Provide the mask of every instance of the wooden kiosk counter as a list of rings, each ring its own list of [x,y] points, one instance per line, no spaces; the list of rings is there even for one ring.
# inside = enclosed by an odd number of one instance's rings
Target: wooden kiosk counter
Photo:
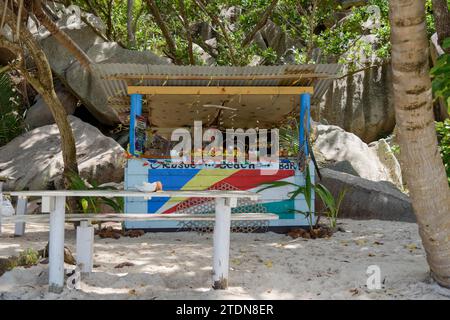
[[[130,126],[129,158],[125,170],[125,190],[133,190],[144,182],[161,182],[165,190],[240,190],[256,192],[266,183],[277,181],[286,181],[301,185],[305,183],[304,166],[299,168],[299,158],[287,158],[283,150],[278,150],[279,162],[261,158],[261,148],[271,148],[271,129],[276,129],[289,117],[295,117],[299,122],[298,143],[307,160],[308,149],[306,141],[310,125],[310,103],[317,103],[340,68],[336,65],[300,65],[237,67],[161,66],[126,64],[98,64],[96,68],[101,77],[111,105],[123,122],[128,122]],[[229,129],[256,130],[259,140],[257,163],[248,161],[249,143],[230,149],[223,145],[222,153],[241,152],[244,157],[243,161],[223,161],[212,163],[197,161],[182,164],[174,162],[172,147],[179,141],[171,141],[171,135],[178,127],[187,129],[195,141],[194,124],[201,122],[200,140],[208,128],[218,129],[225,134]],[[293,187],[281,186],[260,192],[260,200],[241,199],[231,213],[261,212],[276,213],[280,219],[267,222],[269,227],[301,226],[307,224],[305,217],[295,212],[307,210],[307,205],[302,194],[291,200],[288,194]],[[125,213],[170,214],[174,212],[188,214],[205,214],[214,212],[214,204],[211,199],[193,198],[166,198],[158,197],[150,200],[131,198],[125,200]],[[172,221],[134,221],[125,223],[125,228],[133,228],[159,230],[177,229],[194,225]],[[202,154],[202,149],[196,149],[193,141],[191,155],[193,160],[197,152]],[[261,133],[268,129],[266,144],[261,143]],[[314,171],[311,166],[311,178],[314,179]]]

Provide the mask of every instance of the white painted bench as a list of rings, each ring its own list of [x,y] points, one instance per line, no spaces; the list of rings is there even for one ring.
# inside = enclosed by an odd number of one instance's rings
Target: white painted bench
[[[278,219],[278,215],[270,214],[231,214],[231,208],[237,206],[237,198],[248,198],[255,200],[259,199],[259,194],[243,191],[221,191],[217,190],[199,191],[162,191],[151,193],[145,193],[136,191],[96,190],[58,190],[54,191],[29,191],[9,192],[10,196],[18,196],[18,206],[15,217],[3,217],[3,222],[16,222],[16,228],[28,221],[49,221],[50,225],[49,248],[49,292],[61,292],[64,284],[64,221],[82,221],[77,230],[77,238],[76,242],[77,254],[77,263],[82,264],[83,272],[91,272],[93,263],[93,252],[94,230],[90,224],[91,220],[102,221],[159,220],[176,220],[180,221],[197,220],[215,220],[213,239],[214,244],[213,257],[213,289],[226,289],[228,284],[230,233],[231,220],[271,220]],[[158,214],[65,214],[65,205],[66,197],[87,197],[134,197],[148,199],[155,197],[177,197],[186,198],[195,197],[215,199],[215,215]],[[42,197],[42,211],[50,213],[49,215],[25,215],[27,197]]]

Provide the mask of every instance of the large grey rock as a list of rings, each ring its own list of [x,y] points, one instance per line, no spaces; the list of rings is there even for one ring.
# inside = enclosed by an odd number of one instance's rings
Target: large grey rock
[[[397,160],[390,149],[386,142],[375,145],[371,148],[359,138],[355,134],[347,132],[340,127],[313,123],[315,140],[313,143],[313,149],[317,160],[321,166],[344,172],[374,181],[388,181],[394,183],[398,188],[402,188],[400,167]]]
[[[41,40],[40,43],[49,61],[51,68],[58,76],[63,77],[65,72],[76,59],[69,51],[59,44],[57,40],[52,36],[48,36]],[[62,27],[61,30],[71,37],[72,40],[85,52],[91,48],[95,44],[103,43],[105,41],[95,33],[90,27],[83,23],[79,29],[70,29],[66,27]]]
[[[91,113],[101,122],[108,125],[112,125],[120,122],[116,111],[108,106],[108,98],[103,89],[99,78],[82,67],[77,60],[66,71],[66,81],[68,85],[80,98]],[[104,42],[93,46],[86,52],[94,63],[125,63],[148,64],[159,64],[157,65],[169,64],[169,61],[156,55],[149,51],[137,51],[124,49],[118,44],[114,42]]]
[[[61,181],[63,166],[59,132],[56,125],[47,125],[28,132],[16,138],[0,149],[0,175],[8,176],[11,180],[6,183],[6,189],[13,190],[30,189],[28,190],[51,189]],[[75,135],[78,164],[81,176],[89,181],[96,181],[100,183],[123,181],[123,157],[124,149],[112,139],[104,136],[98,129],[70,115],[69,120]]]
[[[195,39],[199,38],[204,42],[210,39],[217,37],[217,33],[214,29],[209,23],[205,22],[199,22],[194,24],[189,28],[191,28],[191,32],[193,36]]]
[[[202,62],[203,65],[214,65],[216,61],[215,60],[213,57],[202,48],[198,45],[194,43],[193,46],[193,52],[199,57]]]
[[[223,22],[224,21],[226,26],[231,32],[235,32],[236,31],[238,27],[237,25],[239,17],[241,14],[242,10],[240,7],[232,6],[230,7],[226,7],[222,9],[219,15],[219,16]]]
[[[112,125],[120,123],[117,113],[107,105],[107,97],[105,94],[98,78],[84,69],[73,56],[50,35],[46,29],[29,27],[35,31],[36,38],[39,39],[45,53],[52,69],[60,79],[83,103],[97,120],[106,125]],[[95,63],[126,63],[149,64],[169,64],[171,60],[162,58],[148,51],[142,51],[128,50],[121,47],[116,42],[107,42],[95,32],[92,28],[82,21],[76,21],[76,15],[62,5],[56,5],[51,8],[61,18],[56,22],[61,29],[66,32],[91,59]],[[89,23],[101,31],[105,28],[100,19],[90,14],[84,14]]]
[[[384,63],[373,53],[379,45],[379,41],[374,34],[363,36],[360,40],[362,44],[346,54],[343,58],[347,60],[349,64],[353,64],[353,68],[360,69],[364,67],[361,71],[356,72],[346,65],[342,70],[343,77],[334,80],[319,104],[317,108],[312,109],[313,118],[329,124],[336,125],[355,134],[367,143],[377,140],[392,132],[395,125],[395,114],[393,105],[392,84],[392,74],[390,64]],[[370,46],[373,50],[368,54],[362,49],[366,46]]]
[[[322,177],[322,181],[317,181],[324,185],[336,196],[343,189],[348,189],[341,205],[339,217],[342,218],[367,219],[373,219],[414,222],[415,218],[410,200],[406,195],[401,192],[392,184],[388,182],[375,182],[352,175],[325,168],[320,170]],[[315,202],[317,211],[323,210],[323,204],[317,195]]]
[[[401,169],[399,162],[393,152],[390,146],[385,139],[380,139],[380,140],[373,142],[368,145],[371,150],[374,151],[377,157],[386,170],[389,177],[388,181],[390,181],[396,186],[401,189],[403,188],[403,183]]]
[[[264,50],[268,48],[272,48],[276,52],[279,57],[283,56],[290,48],[300,44],[294,42],[279,26],[269,19],[266,24],[255,36],[254,41],[260,48]]]
[[[54,123],[54,119],[52,114],[46,103],[44,101],[41,96],[38,96],[35,104],[28,109],[25,119],[25,122],[29,129],[32,129]],[[55,89],[57,95],[68,115],[72,115],[77,107],[78,99],[62,86]]]
[[[88,25],[80,19],[80,12],[78,8],[73,6],[65,7],[64,5],[52,2],[49,2],[49,8],[53,14],[59,17],[55,24],[64,32],[85,52],[95,44],[105,42],[105,40],[101,37]],[[36,26],[34,20],[30,19],[28,25],[29,29],[39,41],[48,58],[52,70],[59,76],[63,76],[66,69],[76,60],[70,52],[58,43],[58,42],[48,31],[44,26]],[[97,28],[101,32],[105,32],[106,27],[102,21],[97,17],[89,13],[84,13],[84,16],[89,23]]]
[[[384,66],[370,68],[356,73],[351,73],[347,76],[343,78],[335,80],[327,91],[318,107],[312,109],[312,116],[316,119],[341,127],[347,131],[355,134],[367,143],[374,141],[391,132],[395,126],[395,116],[391,89],[392,79],[390,65],[382,65]]]

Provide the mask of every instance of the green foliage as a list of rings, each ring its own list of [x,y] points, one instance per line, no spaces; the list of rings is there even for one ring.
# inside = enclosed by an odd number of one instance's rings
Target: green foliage
[[[119,198],[93,197],[80,197],[78,200],[79,205],[83,213],[92,213],[96,214],[100,212],[101,205],[107,205],[111,207],[116,213],[120,213],[124,212],[124,203],[123,198]],[[73,173],[70,178],[71,182],[70,189],[73,190],[114,190],[114,187],[99,187],[98,183],[94,182],[88,183],[79,176]]]
[[[433,78],[432,83],[432,90],[436,97],[443,99],[447,106],[449,114],[450,112],[450,54],[443,54],[438,59],[435,66],[430,71]],[[450,185],[450,120],[448,118],[443,122],[437,122],[436,127],[441,155],[444,163],[449,183]],[[450,48],[450,38],[448,38],[443,41],[443,49]]]
[[[29,267],[38,263],[40,257],[39,252],[31,248],[29,248],[19,253],[17,264],[19,266]]]
[[[400,154],[400,146],[398,144],[394,144],[391,146],[391,150],[393,154],[398,155]]]
[[[437,122],[436,125],[436,129],[438,137],[439,143],[439,147],[446,171],[449,184],[450,186],[450,119],[447,119],[443,122]]]
[[[314,226],[314,222],[313,221],[314,217],[314,213],[312,209],[313,206],[312,193],[314,186],[312,183],[309,168],[307,165],[305,172],[305,185],[300,185],[293,183],[285,181],[275,181],[262,184],[267,186],[262,188],[256,192],[261,192],[261,191],[273,188],[277,188],[287,186],[292,186],[296,188],[288,194],[290,200],[294,200],[298,195],[303,194],[309,211],[291,210],[297,213],[304,215],[308,222],[310,229],[312,230]]]
[[[299,130],[298,121],[293,117],[288,123],[282,126],[279,130],[279,136],[280,150],[286,150],[289,157],[297,155],[299,151]]]
[[[11,256],[7,258],[0,258],[0,277],[6,272],[11,270],[17,267],[23,266],[24,267],[30,267],[37,264],[41,256],[39,252],[31,248],[29,248],[19,253],[19,256]]]
[[[326,208],[325,214],[329,219],[331,229],[336,227],[337,218],[339,213],[341,203],[345,196],[347,189],[341,189],[336,199],[333,195],[325,186],[319,183],[314,186],[315,193],[320,197]]]
[[[4,73],[0,75],[0,147],[6,144],[17,136],[23,133],[25,129],[23,121],[23,116],[20,112],[18,95],[15,91],[8,75]]]
[[[318,62],[313,60],[313,48],[321,49],[321,62],[332,60],[346,63],[355,68],[354,61],[360,55],[374,55],[383,60],[388,59],[390,54],[388,7],[388,0],[369,0],[364,5],[358,4],[349,9],[342,8],[339,1],[327,0],[279,0],[269,17],[289,38],[288,44],[294,55],[296,63]],[[195,0],[184,0],[186,15],[192,35],[197,25],[203,21],[213,26],[217,41],[217,48],[207,51],[213,55],[218,65],[247,65],[255,55],[262,57],[262,64],[279,64],[285,52],[276,52],[275,48],[269,47],[263,50],[254,44],[243,45],[243,40],[259,22],[273,0],[213,0],[203,1],[206,5],[206,12],[200,9]],[[135,32],[135,44],[128,43],[127,34],[127,0],[101,0],[95,1],[75,0],[71,3],[78,5],[84,10],[98,15],[107,25],[107,37],[131,49],[140,50],[150,50],[160,55],[168,55],[168,46],[161,30],[150,11],[146,0],[134,0],[132,25]],[[176,46],[176,57],[184,64],[189,64],[188,49],[188,38],[181,14],[179,1],[165,0],[156,0],[156,4],[172,36]],[[367,9],[374,4],[380,8],[380,26],[369,30],[363,28],[363,24],[373,15]],[[430,36],[434,31],[431,0],[426,0],[426,14],[427,30]],[[221,11],[233,6],[240,8],[235,21],[229,21],[221,16]],[[360,37],[373,33],[377,38],[376,44],[370,46]],[[214,21],[213,17],[218,18],[226,29],[226,38],[219,26]],[[200,53],[194,50],[196,64],[201,64]],[[203,41],[194,37],[194,44]],[[281,41],[285,40],[283,35],[279,35]],[[234,62],[231,60],[234,52]]]
[[[305,185],[300,185],[285,181],[279,181],[264,183],[265,187],[261,188],[257,192],[273,188],[277,188],[281,187],[290,186],[295,188],[294,190],[289,192],[288,195],[290,200],[294,200],[298,195],[303,194],[309,211],[291,210],[292,211],[304,215],[308,222],[311,231],[315,227],[314,218],[314,213],[312,209],[313,204],[312,193],[313,189],[325,205],[325,213],[329,220],[331,228],[335,228],[337,223],[337,218],[339,214],[341,204],[347,191],[346,189],[341,190],[336,199],[326,186],[319,183],[315,184],[312,183],[309,167],[308,165],[305,170]],[[316,219],[316,224],[319,222]]]
[[[261,188],[256,192],[260,192],[264,190],[289,186],[295,187],[295,190],[288,193],[289,199],[294,200],[299,194],[303,194],[305,197],[306,204],[308,207],[308,211],[294,210],[290,210],[292,211],[304,215],[308,222],[310,230],[312,230],[314,226],[313,220],[314,216],[312,209],[312,194],[311,189],[312,191],[311,177],[309,174],[309,170],[308,168],[305,177],[305,185],[303,186],[291,182],[283,181],[276,181],[263,183],[262,185],[266,185],[266,187]]]
[[[432,90],[436,97],[443,98],[448,108],[449,113],[450,111],[450,54],[442,54],[437,60],[436,64],[430,71],[433,78],[432,83]],[[444,40],[442,47],[445,49],[450,47],[450,37]]]

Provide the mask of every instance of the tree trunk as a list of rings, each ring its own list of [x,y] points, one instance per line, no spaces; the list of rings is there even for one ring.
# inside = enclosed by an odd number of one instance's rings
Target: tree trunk
[[[219,18],[217,14],[215,13],[208,12],[207,7],[206,9],[207,3],[202,0],[194,0],[195,3],[205,14],[209,16],[212,22],[218,26],[221,31],[223,37],[228,47],[228,54],[233,65],[237,66],[239,64],[237,60],[235,55],[235,51],[232,43],[229,37],[228,38],[228,33],[226,29],[224,24]]]
[[[67,114],[64,108],[54,90],[52,72],[45,54],[26,26],[22,26],[19,31],[20,45],[8,41],[0,36],[0,46],[4,46],[16,54],[19,60],[24,61],[23,51],[26,50],[36,65],[36,76],[27,70],[24,64],[18,67],[20,71],[27,80],[42,97],[48,106],[54,118],[59,130],[61,137],[61,148],[63,157],[64,167],[63,178],[64,176],[64,187],[68,189],[70,182],[70,174],[78,174],[78,167],[77,163],[75,141],[71,127],[67,119]],[[10,9],[6,8],[7,12],[7,16],[6,23],[12,28],[14,32],[17,30],[15,23],[17,16]],[[0,10],[4,9],[4,1],[0,1]]]
[[[174,60],[175,64],[182,64],[180,59],[178,57],[176,46],[175,42],[172,36],[166,23],[161,15],[156,3],[154,0],[147,0],[148,7],[163,35],[166,41],[168,47],[170,59],[171,58]]]
[[[184,5],[184,0],[178,0],[178,3],[181,16],[182,23],[184,27],[185,30],[188,43],[188,52],[189,62],[191,65],[195,65],[195,59],[193,51],[193,43],[192,36],[189,24],[188,17],[186,10],[185,3]]]
[[[267,22],[269,17],[276,6],[278,2],[278,0],[273,0],[261,16],[260,20],[258,22],[255,26],[247,35],[244,39],[241,46],[245,47],[249,45],[258,31],[265,26]]]
[[[450,287],[450,192],[442,160],[438,148],[433,118],[431,85],[428,62],[429,52],[425,21],[425,0],[391,0],[390,5],[390,12],[394,100],[401,162],[405,180],[409,189],[413,207],[432,277],[442,286]]]
[[[134,0],[128,0],[127,3],[127,30],[128,44],[130,47],[134,47],[136,43],[135,41],[135,37],[133,27],[133,14]]]
[[[438,38],[438,42],[441,46],[445,38],[450,37],[450,13],[448,7],[447,0],[432,0],[433,16],[434,16],[435,26]],[[445,52],[450,53],[450,48],[446,48],[448,49],[444,49]]]

